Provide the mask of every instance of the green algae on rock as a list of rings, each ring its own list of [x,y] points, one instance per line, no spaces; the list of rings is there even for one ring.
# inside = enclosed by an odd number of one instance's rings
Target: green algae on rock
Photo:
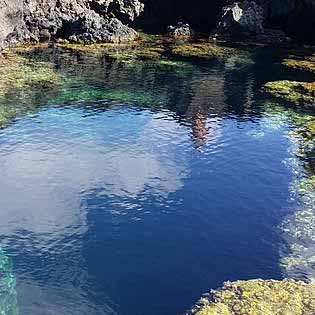
[[[299,105],[309,107],[315,106],[315,83],[302,82],[294,81],[283,80],[279,81],[270,82],[266,83],[263,87],[263,91],[268,94],[278,99],[283,100],[295,105]]]
[[[224,57],[236,51],[231,48],[224,47],[213,44],[213,43],[204,42],[202,43],[185,43],[172,45],[170,49],[170,53],[172,56],[184,58],[194,58],[210,60],[213,59],[219,59]]]
[[[315,284],[286,279],[281,281],[271,280],[259,280],[254,280],[230,282],[226,282],[221,289],[212,291],[210,294],[204,296],[188,314],[203,315],[309,315],[315,313]]]
[[[0,315],[18,315],[19,311],[17,297],[17,293],[15,288],[16,282],[14,275],[12,273],[12,263],[10,258],[6,255],[4,251],[0,247]]]
[[[0,69],[0,128],[4,127],[13,119],[36,108],[41,98],[45,97],[45,92],[52,90],[59,83],[60,76],[53,68],[52,64],[44,62],[31,62],[22,56],[10,51],[6,51],[0,61],[1,66]],[[9,105],[14,102],[14,106]]]

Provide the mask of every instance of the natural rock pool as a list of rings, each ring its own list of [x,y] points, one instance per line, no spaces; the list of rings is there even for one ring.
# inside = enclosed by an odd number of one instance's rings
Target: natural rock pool
[[[92,315],[106,314],[161,315],[181,314],[193,305],[202,293],[222,285],[225,280],[253,279],[314,278],[315,248],[315,186],[313,148],[314,117],[308,112],[288,108],[262,96],[258,91],[265,82],[299,75],[285,71],[276,64],[272,53],[249,52],[231,56],[222,61],[204,62],[167,60],[145,61],[116,60],[99,55],[55,49],[28,51],[18,64],[3,71],[0,81],[0,243],[5,253],[0,252],[0,282],[2,277],[1,260],[7,267],[8,256],[13,262],[13,270],[5,269],[11,280],[9,289],[4,290],[0,302],[0,313],[31,315],[69,314]]]

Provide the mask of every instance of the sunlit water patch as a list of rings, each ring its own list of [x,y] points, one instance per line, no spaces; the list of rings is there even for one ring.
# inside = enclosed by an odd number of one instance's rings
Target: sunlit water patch
[[[1,123],[0,150],[1,197],[0,202],[0,242],[14,262],[14,274],[16,281],[20,314],[153,314],[179,314],[192,305],[201,293],[221,285],[224,280],[263,278],[281,279],[284,275],[282,248],[288,244],[279,227],[291,216],[298,199],[292,197],[292,184],[296,178],[295,171],[284,162],[292,160],[296,155],[292,150],[292,139],[288,136],[295,125],[284,112],[274,111],[258,101],[257,89],[260,84],[261,65],[252,59],[231,59],[223,63],[154,62],[124,63],[83,55],[47,51],[39,54],[41,63],[31,59],[41,70],[40,81],[27,65],[28,80],[24,80],[15,68],[13,77],[18,84],[5,84],[5,93],[0,94]]]

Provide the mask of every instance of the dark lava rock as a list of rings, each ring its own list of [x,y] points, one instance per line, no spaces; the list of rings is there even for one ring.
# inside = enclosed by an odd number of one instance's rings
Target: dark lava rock
[[[222,11],[220,21],[217,28],[214,33],[214,37],[223,38],[227,40],[248,40],[268,44],[273,44],[286,43],[290,41],[290,39],[285,32],[279,29],[275,29],[265,28],[265,26],[269,24],[266,22],[269,15],[268,7],[265,2],[261,0],[260,5],[255,1],[251,1],[235,2],[223,8]]]
[[[126,25],[127,22],[132,21],[140,14],[143,9],[143,4],[138,0],[30,0],[0,0],[0,48],[4,46],[8,43],[24,40],[29,41],[47,41],[53,39],[70,39],[80,42],[108,42],[119,43],[134,40],[138,34],[133,29]]]
[[[245,1],[243,2],[236,2],[223,8],[221,18],[218,27],[218,32],[222,34],[229,34],[237,36],[240,35],[245,35],[249,36],[255,34],[262,34],[264,31],[263,23],[264,21],[264,9],[254,1]]]

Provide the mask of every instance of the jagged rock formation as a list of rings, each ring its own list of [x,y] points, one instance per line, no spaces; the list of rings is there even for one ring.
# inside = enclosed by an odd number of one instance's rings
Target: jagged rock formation
[[[264,32],[263,21],[264,23],[264,9],[254,1],[245,1],[241,3],[236,2],[231,5],[224,7],[221,19],[218,28],[220,32],[227,32],[249,34],[260,34]]]
[[[253,41],[276,44],[290,41],[290,38],[283,31],[274,29],[269,29],[265,27],[267,16],[267,9],[263,2],[259,4],[255,1],[247,1],[237,2],[223,7],[218,25],[214,33],[214,37],[220,37],[229,40],[237,39],[240,40],[244,39]]]
[[[8,42],[26,40],[39,41],[43,41],[60,38],[65,39],[69,39],[75,42],[112,42],[116,43],[134,40],[138,33],[124,23],[132,20],[139,15],[143,8],[143,4],[137,0],[28,0],[0,0],[0,46],[4,45]]]

